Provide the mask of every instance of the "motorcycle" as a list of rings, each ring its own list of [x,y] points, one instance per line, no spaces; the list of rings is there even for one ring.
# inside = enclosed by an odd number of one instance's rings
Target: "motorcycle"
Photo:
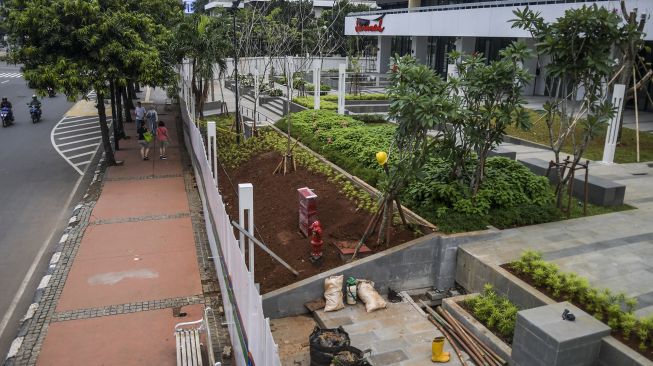
[[[11,110],[7,107],[3,107],[0,111],[0,118],[2,121],[2,127],[6,127],[12,124],[12,119],[10,115]]]
[[[41,116],[42,112],[39,106],[35,105],[31,105],[27,104],[29,105],[29,109],[32,122],[35,123],[39,122],[41,120]]]
[[[56,94],[55,90],[51,87],[47,87],[47,92],[49,97],[51,98],[56,96]]]

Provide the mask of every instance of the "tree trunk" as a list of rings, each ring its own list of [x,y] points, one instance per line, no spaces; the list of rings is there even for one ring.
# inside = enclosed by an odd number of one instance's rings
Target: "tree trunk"
[[[101,92],[97,92],[97,107],[100,124],[101,133],[105,154],[107,165],[111,166],[115,166],[116,162],[113,150],[112,149],[109,134],[109,129],[107,123],[105,107],[104,102],[104,96]]]
[[[632,81],[632,77],[633,61],[629,58],[624,61],[624,68],[619,77],[617,83],[622,84],[626,86],[626,95]],[[618,134],[617,139],[617,145],[619,145],[621,141],[622,133],[624,118],[624,113],[622,113],[619,122]],[[625,95],[622,104],[623,108],[625,108],[626,104],[632,99]]]
[[[120,147],[119,146],[120,135],[118,125],[116,114],[116,100],[115,95],[114,84],[113,80],[109,80],[110,95],[111,113],[112,117],[112,121],[114,133],[114,142],[115,150],[118,151]]]
[[[129,106],[131,102],[131,101],[128,96],[128,94],[127,87],[119,87],[119,90],[124,102],[124,104],[125,122],[129,123],[133,122],[131,115],[130,109],[133,109],[133,104],[131,108]]]
[[[126,87],[127,89],[128,101],[127,105],[129,106],[129,109],[135,109],[135,107],[133,103],[133,100],[138,99],[134,88],[134,82],[128,79]]]
[[[122,109],[122,104],[120,96],[116,88],[116,82],[112,80],[110,84],[112,103],[112,115],[113,123],[117,124],[118,139],[124,139],[126,136],[123,122]]]

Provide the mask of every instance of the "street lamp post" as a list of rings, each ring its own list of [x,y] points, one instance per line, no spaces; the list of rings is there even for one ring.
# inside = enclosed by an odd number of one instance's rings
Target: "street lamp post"
[[[238,49],[236,31],[236,12],[241,0],[236,0],[232,2],[233,31],[234,60],[235,80],[235,91],[236,125],[236,141],[238,145],[240,142],[241,126],[240,121],[239,98],[238,71]]]

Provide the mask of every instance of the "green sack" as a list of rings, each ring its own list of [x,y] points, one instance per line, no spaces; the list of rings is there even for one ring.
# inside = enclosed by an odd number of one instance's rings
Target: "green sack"
[[[153,135],[152,133],[148,131],[143,134],[144,140],[148,143],[152,141],[153,139]]]

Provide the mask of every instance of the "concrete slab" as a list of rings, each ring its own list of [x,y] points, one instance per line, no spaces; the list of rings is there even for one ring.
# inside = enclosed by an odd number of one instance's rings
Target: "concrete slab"
[[[195,249],[191,218],[185,218],[136,222],[128,222],[104,225],[90,225],[86,230],[75,260],[82,260],[124,257],[132,258],[136,256],[151,255],[166,253],[178,253],[182,255],[194,255]]]
[[[136,302],[196,295],[202,293],[199,272],[194,248],[181,251],[174,251],[159,253],[127,255],[123,256],[75,260],[67,279],[57,307],[57,311],[62,311]]]
[[[326,313],[322,310],[317,311],[315,315],[318,323],[330,328],[341,326],[349,333],[351,340],[351,345],[362,350],[371,349],[372,353],[370,360],[372,364],[380,366],[419,365],[430,364],[431,344],[433,338],[442,334],[407,301],[399,303],[389,303],[387,308],[370,313],[366,312],[364,305],[360,304],[346,307],[340,311]],[[456,366],[461,364],[449,343],[445,341],[445,350],[451,353],[452,357],[448,365]]]
[[[53,365],[100,365],[111,366],[176,365],[176,357],[174,327],[178,322],[200,319],[203,314],[204,305],[193,305],[182,308],[188,315],[184,318],[174,318],[170,309],[133,313],[108,317],[101,317],[71,321],[55,322],[50,325],[37,362],[38,366]]]
[[[95,220],[103,220],[115,218],[138,217],[144,216],[173,214],[189,211],[183,178],[182,177],[147,180],[111,181],[105,182],[102,194],[93,211],[92,215]]]
[[[317,324],[311,315],[300,315],[297,316],[270,320],[270,326],[273,337],[279,348],[279,354],[282,365],[305,366],[310,366],[309,340],[308,340],[311,333]]]

